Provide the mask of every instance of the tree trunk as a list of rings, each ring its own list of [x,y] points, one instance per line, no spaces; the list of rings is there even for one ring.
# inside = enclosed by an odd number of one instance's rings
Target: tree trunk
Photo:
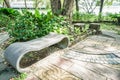
[[[79,12],[79,9],[78,0],[75,0],[76,4],[76,11]]]
[[[66,16],[70,19],[72,19],[72,13],[74,2],[74,0],[64,0],[62,12],[63,17],[64,16]]]
[[[27,4],[26,0],[24,0],[25,6],[26,10],[27,8]]]
[[[75,0],[76,8],[76,16],[75,16],[77,20],[79,17],[79,8],[78,1],[80,0]]]
[[[9,0],[4,0],[4,2],[7,8],[10,8],[10,5]]]
[[[50,0],[51,4],[52,13],[55,15],[57,15],[61,14],[61,1],[59,0]]]
[[[67,16],[71,21],[72,17],[72,13],[74,2],[74,0],[64,0],[62,9],[61,6],[61,0],[50,0],[51,4],[52,13],[55,15],[60,15]]]
[[[103,8],[104,0],[101,0],[100,8],[99,13],[99,20],[101,20],[102,12]]]

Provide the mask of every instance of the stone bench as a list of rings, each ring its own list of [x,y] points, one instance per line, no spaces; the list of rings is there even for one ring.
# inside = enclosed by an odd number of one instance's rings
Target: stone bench
[[[85,28],[85,24],[83,23],[75,23],[74,26],[74,28],[79,28],[80,29],[80,33],[81,31],[82,33]]]
[[[89,26],[89,30],[92,31],[92,34],[96,33],[94,34],[100,34],[101,33],[100,28],[100,24],[98,23],[90,23]]]
[[[35,54],[36,56],[39,55],[37,56],[41,55],[40,56],[45,54],[46,53],[42,51],[45,51],[43,50],[51,46],[55,46],[62,49],[67,47],[69,43],[69,41],[67,37],[65,35],[53,33],[51,33],[41,38],[35,39],[30,41],[24,42],[18,42],[14,43],[7,47],[4,53],[4,56],[6,60],[7,61],[15,68],[20,72],[26,72],[26,69],[24,69],[28,67],[31,65],[21,66],[21,62],[25,55],[29,54],[28,53],[32,53],[32,55],[33,57],[30,58],[34,58]],[[39,53],[40,54],[37,54],[37,50]],[[44,57],[46,57],[45,55]],[[30,56],[31,54],[29,55]]]

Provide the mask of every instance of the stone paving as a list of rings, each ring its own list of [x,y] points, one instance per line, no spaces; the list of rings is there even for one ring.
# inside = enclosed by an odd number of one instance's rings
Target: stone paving
[[[104,54],[100,55],[102,54],[98,55],[92,54],[93,55],[89,54],[85,54],[84,52],[84,54],[81,52],[82,53],[74,51],[70,50],[72,51],[68,51],[65,55],[64,53],[63,58],[67,58],[65,59],[69,58],[67,59],[73,59],[82,61],[95,63],[104,64],[110,64],[115,65],[120,64],[120,57],[116,55],[113,53],[108,53]]]
[[[30,78],[34,80],[35,77],[35,76],[39,79],[43,80],[120,80],[120,58],[119,60],[120,54],[119,55],[120,51],[119,39],[117,34],[113,36],[110,34],[115,34],[112,32],[107,31],[109,32],[104,33],[101,35],[96,35],[90,36],[84,40],[79,42],[75,45],[70,48],[63,50],[58,51],[52,54],[41,61],[40,61],[32,66],[31,67],[32,69],[30,70],[33,70],[31,75],[27,78],[27,80],[31,79]],[[68,73],[66,74],[68,75],[62,73],[61,70],[61,69]],[[60,78],[64,76],[64,79],[62,79]],[[52,73],[53,74],[55,77],[52,77]],[[46,79],[43,77],[47,76],[47,78]],[[68,55],[70,57],[68,57],[64,55]],[[59,75],[59,77],[57,77],[55,75]],[[70,79],[67,79],[67,77],[70,77]],[[35,72],[33,69],[36,68]],[[34,77],[31,77],[32,74]],[[52,65],[52,70],[51,68]],[[57,66],[57,70],[56,68]]]
[[[99,35],[94,36],[96,35],[88,37],[86,40],[80,42],[71,48],[71,50],[70,50],[65,54],[62,56],[67,59],[67,58],[79,60],[87,62],[90,62],[104,64],[120,64],[120,55],[119,57],[120,51],[120,36],[115,34],[116,33],[110,32],[106,32],[108,31],[104,32],[103,30],[103,34],[98,36]]]
[[[113,32],[109,31],[103,31],[103,34],[101,35],[93,35],[86,38],[86,39],[79,42],[73,46],[69,48],[63,50],[59,50],[55,52],[49,56],[41,60],[27,68],[28,70],[29,68],[29,72],[27,72],[28,75],[26,79],[24,80],[120,80],[120,41],[120,36]],[[3,69],[1,70],[0,71],[0,80],[8,80],[16,75],[17,74],[10,70],[5,68],[6,72],[5,73]],[[8,76],[9,75],[7,74],[12,75],[7,78],[6,79],[4,78]],[[2,62],[3,58],[0,57],[0,61]],[[0,63],[0,68],[2,68],[1,65]],[[13,73],[10,73],[11,72]]]

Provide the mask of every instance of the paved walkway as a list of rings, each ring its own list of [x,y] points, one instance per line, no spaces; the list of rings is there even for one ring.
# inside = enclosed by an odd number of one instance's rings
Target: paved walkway
[[[32,75],[31,73],[26,80],[30,80],[28,79],[35,80],[120,80],[120,42],[120,36],[112,32],[105,32],[103,30],[103,35],[98,35],[90,36],[84,40],[71,47],[70,49],[60,50],[42,60],[31,66],[32,70],[31,68]],[[34,70],[35,69],[37,70]]]
[[[85,40],[79,42],[75,45],[67,49],[63,50],[59,50],[55,52],[49,56],[41,60],[28,68],[26,69],[30,69],[29,74],[25,80],[120,80],[120,36],[113,32],[105,31],[104,30],[102,35],[95,35],[87,37]],[[1,79],[4,80],[6,79]]]

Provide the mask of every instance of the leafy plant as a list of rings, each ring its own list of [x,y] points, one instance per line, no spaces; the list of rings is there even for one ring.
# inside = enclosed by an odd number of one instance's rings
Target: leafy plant
[[[1,31],[5,31],[7,26],[12,22],[14,22],[16,17],[21,14],[16,10],[9,8],[0,8],[0,33]],[[3,29],[4,27],[4,30]]]
[[[20,14],[17,10],[10,8],[0,8],[0,14],[3,14],[13,18],[14,17],[18,15],[20,15]]]
[[[84,13],[77,12],[73,14],[73,20],[88,21],[94,21],[98,20],[98,16],[94,14]]]
[[[8,27],[8,31],[10,35],[11,36],[15,38],[15,41],[25,41],[33,39],[46,35],[50,32],[66,33],[67,33],[67,31],[65,27],[67,26],[67,22],[64,21],[64,17],[60,16],[58,17],[51,14],[51,12],[49,12],[45,15],[46,14],[39,14],[39,11],[37,10],[36,9],[35,14],[32,14],[31,12],[24,10],[22,11],[22,15],[17,16],[15,22],[11,23]]]
[[[77,12],[73,14],[73,20],[77,21],[75,20],[84,21],[90,21],[91,22],[98,21],[99,15],[92,14],[84,13]],[[109,16],[112,14],[110,13],[105,14],[107,15],[102,15],[100,20],[103,21],[113,21],[116,20],[112,17],[114,16]]]
[[[116,14],[109,13],[109,15],[112,19],[113,18],[117,19],[118,24],[120,24],[120,13],[114,13]]]
[[[25,79],[27,76],[27,74],[23,73],[21,74],[17,77],[12,79],[15,80],[25,80]]]
[[[7,16],[3,14],[1,14],[0,17],[0,29],[2,27],[6,27],[9,21],[10,21],[10,17]]]
[[[109,16],[113,17],[111,18],[116,18],[120,17],[120,13],[114,13],[116,14],[109,13]]]
[[[114,30],[116,27],[116,25],[111,23],[101,23],[101,29],[108,30]]]

